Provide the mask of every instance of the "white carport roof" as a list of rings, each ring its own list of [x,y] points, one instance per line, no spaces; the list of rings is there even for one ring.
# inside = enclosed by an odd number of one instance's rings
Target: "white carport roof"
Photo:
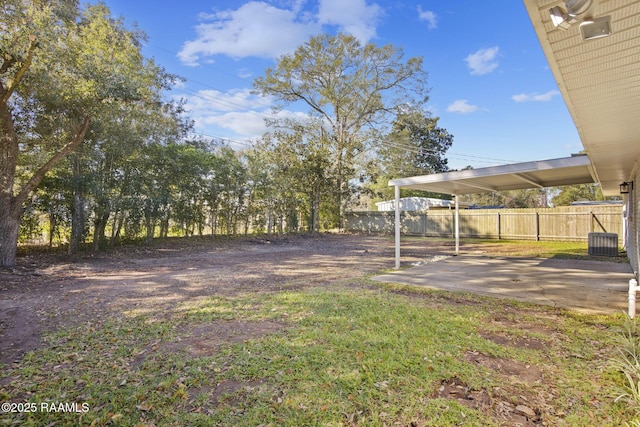
[[[534,161],[474,169],[395,179],[388,182],[390,186],[456,195],[493,192],[498,191],[531,188],[539,188],[590,183],[596,182],[589,158],[585,155],[576,155],[571,157],[538,161]]]
[[[595,182],[594,175],[589,158],[585,155],[576,155],[572,157],[519,163],[483,168],[458,171],[397,179],[389,181],[389,186],[395,186],[395,268],[400,269],[400,188],[407,188],[455,195],[456,204],[455,227],[456,253],[459,253],[459,195],[539,187],[539,188],[568,185],[591,183]]]

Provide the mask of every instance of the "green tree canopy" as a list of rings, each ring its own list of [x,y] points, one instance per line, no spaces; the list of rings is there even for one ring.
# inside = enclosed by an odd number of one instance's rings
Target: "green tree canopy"
[[[558,192],[552,199],[552,204],[555,206],[568,206],[577,201],[600,201],[605,200],[600,186],[596,184],[581,184],[579,185],[575,185],[560,187]]]
[[[388,187],[388,181],[397,178],[445,172],[449,170],[446,153],[453,143],[453,136],[444,129],[437,126],[439,119],[419,110],[412,110],[400,113],[394,121],[390,133],[383,138],[378,147],[376,161],[370,162],[370,173],[373,181],[367,186],[372,195],[373,201],[380,200],[386,200],[393,197],[393,188]],[[420,196],[439,197],[442,195],[422,191],[408,190],[402,190],[403,197],[412,196]]]
[[[544,188],[533,188],[526,189],[503,191],[488,193],[470,194],[462,196],[461,200],[466,203],[479,206],[503,206],[507,208],[537,208],[548,207],[547,192]]]
[[[82,144],[93,120],[117,104],[144,104],[158,102],[160,90],[167,87],[172,78],[152,62],[143,58],[140,51],[141,33],[127,29],[122,21],[112,18],[105,4],[92,5],[81,11],[74,0],[6,0],[0,10],[0,137],[0,266],[11,266],[15,264],[17,234],[24,204],[28,197],[53,167]]]
[[[438,118],[432,117],[421,111],[410,111],[399,114],[393,124],[392,131],[387,135],[378,151],[386,176],[391,179],[417,175],[424,175],[449,171],[448,162],[445,156],[447,151],[453,143],[453,136],[444,129],[437,126]]]

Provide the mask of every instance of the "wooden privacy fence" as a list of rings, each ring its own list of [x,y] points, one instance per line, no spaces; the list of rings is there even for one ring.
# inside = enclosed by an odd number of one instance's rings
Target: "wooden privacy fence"
[[[622,205],[610,205],[608,206],[576,206],[535,209],[508,209],[460,210],[460,236],[474,238],[529,240],[565,240],[570,241],[587,240],[589,232],[599,232],[616,233],[621,237],[623,232]],[[401,233],[409,235],[420,235],[430,237],[453,237],[455,232],[455,210],[430,210],[423,212],[401,212]],[[349,212],[346,218],[346,230],[352,232],[377,233],[394,233],[395,212]]]

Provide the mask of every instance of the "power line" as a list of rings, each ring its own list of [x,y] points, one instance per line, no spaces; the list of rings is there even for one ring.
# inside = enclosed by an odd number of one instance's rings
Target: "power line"
[[[380,141],[380,145],[403,150],[415,154],[427,153],[436,154],[441,154],[439,150],[425,149],[397,141],[383,140],[385,141]],[[471,159],[479,163],[495,164],[496,162],[507,163],[514,163],[517,161],[504,159],[485,157],[472,155],[462,154],[455,152],[447,152],[444,154],[448,157],[457,158],[463,160],[467,160]]]
[[[235,144],[242,145],[247,147],[254,148],[255,147],[253,143],[246,141],[242,141],[226,137],[224,137],[216,136],[205,133],[198,131],[192,131],[191,133],[198,135],[223,141],[226,141]]]

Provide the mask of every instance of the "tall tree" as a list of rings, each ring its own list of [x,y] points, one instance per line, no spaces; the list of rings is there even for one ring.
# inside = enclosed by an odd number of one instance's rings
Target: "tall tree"
[[[372,182],[367,186],[374,194],[374,200],[379,199],[385,200],[393,197],[393,188],[387,186],[390,179],[445,172],[449,170],[446,153],[453,143],[453,136],[445,129],[438,127],[438,118],[419,110],[409,110],[399,114],[394,122],[390,133],[383,138],[377,151],[379,161],[370,163]],[[424,195],[425,192],[403,191],[403,196],[414,195]],[[437,194],[429,194],[429,196],[437,196]]]
[[[444,129],[437,126],[439,118],[433,117],[422,111],[415,110],[401,113],[394,121],[392,130],[385,139],[379,151],[381,159],[390,178],[397,178],[420,174],[429,174],[449,171],[446,153],[453,143],[453,136]]]
[[[2,30],[0,41],[0,267],[15,266],[18,229],[25,201],[51,169],[83,143],[93,119],[101,113],[104,106],[121,102],[145,102],[158,100],[159,89],[166,87],[170,77],[150,61],[145,60],[140,53],[140,41],[143,34],[126,29],[122,21],[113,19],[105,5],[99,4],[80,11],[75,0],[6,0],[0,11],[0,26]]]
[[[387,126],[390,118],[407,105],[417,108],[427,102],[426,74],[422,68],[422,58],[415,57],[404,60],[403,51],[390,45],[380,47],[370,43],[363,45],[353,36],[344,34],[330,36],[325,34],[314,37],[300,47],[292,54],[281,57],[275,67],[267,69],[264,76],[255,80],[254,88],[263,94],[272,96],[279,102],[278,107],[301,102],[307,106],[311,116],[321,119],[325,124],[326,140],[330,142],[328,162],[335,167],[335,182],[333,191],[335,196],[335,209],[340,219],[349,190],[349,181],[355,177],[354,163],[358,154],[365,151],[371,141],[371,132]]]

